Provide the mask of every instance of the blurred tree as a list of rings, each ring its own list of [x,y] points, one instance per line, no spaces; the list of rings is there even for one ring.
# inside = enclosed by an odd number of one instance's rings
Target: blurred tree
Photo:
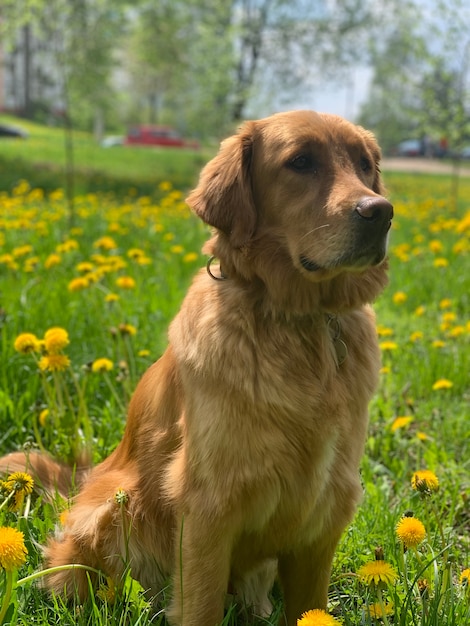
[[[463,0],[433,1],[431,12],[426,3],[417,2],[402,7],[395,20],[387,23],[380,42],[375,45],[371,57],[374,70],[374,76],[368,102],[363,106],[359,121],[375,130],[385,151],[389,151],[403,139],[429,137],[438,143],[442,139],[441,149],[447,144],[454,152],[466,141],[470,141],[470,85],[469,81],[470,43],[468,28],[470,21],[470,6]]]
[[[368,99],[362,107],[358,120],[360,124],[374,130],[385,153],[392,151],[402,139],[420,137],[422,130],[415,114],[420,105],[419,92],[417,88],[417,81],[422,71],[423,59],[427,53],[424,38],[414,36],[405,25],[413,22],[407,19],[402,28],[395,23],[395,27],[380,44],[376,46],[371,55],[374,71]]]
[[[23,55],[22,90],[25,98],[21,104],[24,116],[33,117],[45,107],[45,92],[48,92],[48,109],[67,115],[77,125],[90,127],[94,121],[96,133],[101,133],[104,112],[112,107],[115,100],[110,79],[112,70],[116,63],[115,54],[116,44],[124,26],[123,11],[124,3],[119,0],[111,2],[107,0],[2,0],[0,7],[0,32],[3,42],[22,49]],[[22,32],[24,37],[18,37],[18,32]]]
[[[185,43],[190,25],[188,13],[183,8],[183,4],[169,0],[161,0],[157,2],[141,3],[131,30],[127,55],[124,60],[127,64],[133,94],[137,97],[139,104],[147,113],[147,121],[151,123],[161,122],[161,113],[164,106],[172,107],[172,97],[183,87],[182,79],[188,68],[188,52]]]
[[[271,90],[279,104],[284,94],[303,90],[322,67],[322,74],[344,68],[345,63],[365,53],[374,18],[374,3],[361,0],[250,0],[167,0],[158,3],[142,0],[137,7],[137,25],[132,37],[131,54],[137,68],[143,61],[144,72],[132,71],[137,93],[144,92],[157,106],[160,119],[168,117],[180,125],[186,125],[204,134],[220,134],[246,116],[248,106],[258,92]]]

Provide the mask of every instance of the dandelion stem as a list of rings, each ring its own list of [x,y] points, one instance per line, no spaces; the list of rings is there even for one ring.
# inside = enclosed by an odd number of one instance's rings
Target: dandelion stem
[[[23,515],[23,517],[27,519],[29,516],[31,504],[31,496],[29,493],[26,497],[26,501],[24,510]]]
[[[385,605],[380,587],[378,585],[377,588],[377,595],[382,615],[381,615],[383,622],[385,626],[390,626],[387,618]]]
[[[126,411],[126,408],[113,385],[109,376],[108,376],[106,372],[105,371],[103,377],[119,407],[125,415]]]
[[[48,568],[35,573],[21,579],[16,582],[18,586],[31,582],[42,577],[46,575],[52,574],[63,571],[76,569],[83,570],[94,573],[98,575],[103,575],[103,572],[92,567],[81,564],[70,564]]]
[[[0,610],[0,624],[3,624],[4,619],[9,605],[12,593],[13,587],[14,576],[12,571],[7,570],[5,571],[6,577],[6,587],[4,595],[2,604]]]
[[[16,492],[14,491],[16,490],[12,490],[5,499],[0,505],[0,511],[5,507],[14,496]]]

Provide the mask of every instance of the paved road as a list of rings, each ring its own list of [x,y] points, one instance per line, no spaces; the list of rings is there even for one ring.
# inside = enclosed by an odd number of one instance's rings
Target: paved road
[[[381,168],[385,171],[396,171],[418,173],[425,173],[448,174],[453,173],[453,165],[439,160],[410,157],[411,158],[384,158],[381,163]],[[460,164],[460,174],[463,176],[470,176],[470,164],[464,162]]]

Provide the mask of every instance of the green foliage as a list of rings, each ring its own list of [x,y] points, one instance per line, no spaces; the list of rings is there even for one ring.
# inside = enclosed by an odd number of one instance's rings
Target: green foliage
[[[470,565],[469,467],[470,451],[468,411],[470,355],[470,179],[461,181],[461,203],[455,211],[449,209],[450,178],[391,174],[385,176],[396,211],[390,247],[391,282],[376,304],[379,338],[384,355],[381,384],[370,408],[371,420],[362,467],[364,499],[336,554],[330,591],[330,612],[348,626],[394,624],[405,626],[466,626],[470,620],[470,598],[463,574]],[[0,454],[25,445],[42,446],[63,457],[70,456],[70,437],[64,437],[72,416],[82,420],[86,407],[96,463],[116,447],[123,429],[127,401],[140,375],[167,345],[166,330],[195,271],[206,262],[198,252],[208,230],[184,206],[181,193],[167,181],[158,188],[158,196],[95,194],[76,197],[77,220],[71,230],[62,192],[44,193],[23,182],[0,198],[1,353],[0,370]],[[0,503],[0,526],[16,527],[24,533],[28,556],[18,573],[12,607],[18,624],[164,624],[163,614],[151,618],[152,608],[128,572],[121,592],[104,580],[100,593],[83,606],[65,606],[59,598],[48,598],[34,581],[42,561],[38,546],[53,531],[62,502],[55,505],[26,496],[20,511],[9,511]],[[13,347],[20,334],[32,332],[41,340],[50,327],[66,328],[70,343],[60,349],[71,361],[70,367],[59,371],[38,370],[39,353],[24,353]],[[409,510],[425,525],[426,538],[406,551],[394,532],[398,521]],[[358,572],[378,555],[395,569],[398,580],[377,586],[365,582]],[[419,470],[431,470],[439,479],[439,490],[411,488],[411,477]],[[232,606],[224,622],[225,626],[248,623],[239,607]],[[275,615],[259,624],[274,624],[283,609],[275,592]],[[394,613],[381,620],[372,616],[381,603]],[[0,599],[5,592],[5,573],[0,569]],[[105,357],[114,367],[92,368]],[[59,394],[66,398],[65,410],[60,412]]]

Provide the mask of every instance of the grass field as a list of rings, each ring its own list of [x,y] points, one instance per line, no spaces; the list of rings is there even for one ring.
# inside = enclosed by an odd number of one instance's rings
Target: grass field
[[[330,591],[330,615],[345,625],[392,624],[430,626],[467,626],[470,622],[470,379],[470,179],[461,181],[459,211],[449,209],[450,180],[446,177],[415,176],[393,173],[385,177],[396,212],[390,251],[392,281],[376,305],[383,358],[381,385],[371,405],[371,420],[362,469],[364,500],[351,527],[346,531],[336,556]],[[126,404],[141,373],[164,351],[167,325],[176,311],[194,272],[206,262],[198,251],[208,232],[189,212],[171,174],[161,179],[154,194],[142,197],[132,190],[123,195],[90,194],[77,197],[75,221],[71,227],[62,190],[45,193],[20,180],[10,193],[0,194],[0,453],[27,446],[47,449],[61,459],[71,459],[85,442],[92,441],[95,463],[114,449],[123,431]],[[3,597],[6,624],[164,624],[163,614],[153,617],[138,585],[128,577],[122,594],[106,586],[84,606],[67,606],[43,593],[34,578],[41,565],[40,546],[58,521],[55,507],[27,494],[27,488],[4,480],[0,487],[0,611]],[[46,331],[58,327],[68,332],[68,345],[59,331],[59,354],[26,351],[36,341],[23,335],[29,332],[48,346],[54,334]],[[19,550],[17,561],[9,561],[8,528],[23,532],[27,555]],[[234,606],[226,618],[226,624],[245,624]],[[311,617],[308,626],[336,623]],[[411,486],[414,473],[427,470],[431,473],[420,475]],[[274,617],[259,624],[275,624]],[[277,601],[275,611],[283,610]]]
[[[140,147],[126,146],[107,148],[100,146],[89,133],[77,131],[72,133],[73,141],[73,157],[75,170],[74,183],[77,194],[100,191],[116,191],[121,195],[131,188],[142,194],[152,193],[155,185],[170,179],[175,187],[185,187],[194,183],[199,170],[214,150],[214,146],[197,150]],[[0,123],[18,126],[28,133],[28,139],[0,138],[0,189],[10,189],[17,185],[20,178],[25,178],[31,183],[48,191],[52,191],[64,185],[66,164],[65,159],[65,136],[63,128],[52,128],[0,114]]]

